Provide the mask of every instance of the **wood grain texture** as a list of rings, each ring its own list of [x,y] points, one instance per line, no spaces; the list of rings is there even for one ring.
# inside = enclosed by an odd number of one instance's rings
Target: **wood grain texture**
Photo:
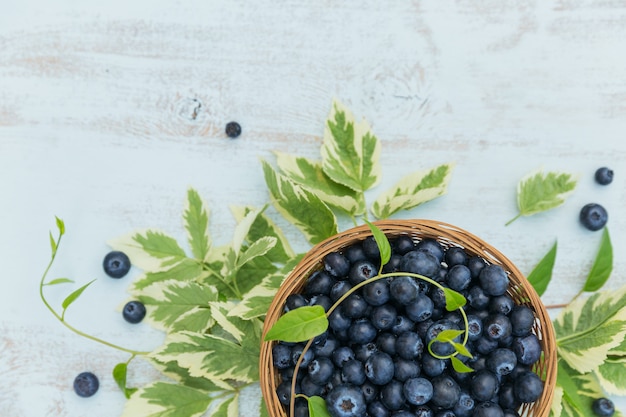
[[[37,298],[37,283],[48,259],[47,234],[57,215],[65,219],[69,231],[51,276],[67,276],[81,283],[99,277],[96,285],[73,307],[72,322],[81,328],[128,345],[150,348],[158,345],[163,335],[144,326],[128,327],[116,310],[127,296],[128,281],[110,282],[99,268],[109,240],[138,228],[157,227],[183,240],[181,217],[187,187],[195,186],[211,207],[211,229],[216,243],[229,242],[235,225],[229,205],[260,205],[268,200],[258,158],[272,159],[272,149],[318,158],[324,121],[336,96],[358,116],[366,118],[382,142],[382,184],[367,194],[368,203],[407,172],[453,161],[456,165],[448,195],[401,216],[429,218],[455,224],[476,234],[506,254],[526,274],[557,239],[559,248],[554,280],[543,298],[547,304],[568,302],[583,284],[601,237],[582,229],[577,220],[579,209],[588,202],[601,202],[610,212],[609,226],[616,251],[615,272],[608,287],[624,285],[626,234],[626,140],[626,58],[623,47],[626,36],[626,2],[617,0],[524,0],[353,2],[280,0],[179,2],[172,0],[91,2],[25,0],[4,5],[0,21],[0,213],[4,225],[0,245],[3,266],[0,311],[0,409],[16,417],[84,416],[109,417],[119,415],[124,402],[109,373],[126,356],[73,336],[49,315]],[[520,177],[540,167],[577,173],[580,186],[562,208],[503,226],[516,213],[515,188]],[[102,375],[102,392],[85,402],[73,395],[70,380],[87,367]],[[608,187],[596,186],[591,175],[604,164],[616,171],[616,181]],[[158,375],[145,363],[133,371],[132,382],[140,386]],[[224,125],[234,119],[243,125],[243,135],[234,141],[224,137]],[[298,250],[308,248],[300,235],[276,217]],[[241,416],[254,416],[255,392],[249,392],[243,402]],[[65,289],[49,288],[53,305],[61,305]]]

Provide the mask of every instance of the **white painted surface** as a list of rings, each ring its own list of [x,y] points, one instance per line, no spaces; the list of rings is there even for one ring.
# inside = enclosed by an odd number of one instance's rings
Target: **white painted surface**
[[[578,210],[588,202],[601,202],[610,212],[609,224],[617,258],[610,288],[625,285],[626,207],[626,1],[404,1],[400,2],[206,1],[180,2],[171,0],[94,2],[25,0],[3,4],[0,19],[0,190],[2,197],[0,324],[0,413],[17,417],[66,416],[118,416],[125,401],[109,375],[113,366],[127,356],[75,336],[54,320],[38,299],[37,284],[49,257],[48,231],[54,227],[54,214],[66,220],[68,232],[51,276],[67,276],[81,283],[100,278],[68,313],[68,320],[80,328],[131,348],[149,348],[158,346],[163,336],[150,328],[125,324],[116,310],[125,299],[128,280],[108,280],[99,268],[108,240],[137,228],[156,227],[182,239],[181,214],[187,186],[196,187],[209,203],[214,241],[227,243],[234,229],[228,205],[262,205],[268,200],[258,161],[276,149],[317,158],[324,124],[333,96],[340,99],[360,117],[366,117],[382,142],[383,179],[368,201],[408,172],[455,160],[456,168],[448,195],[403,216],[439,219],[466,228],[501,250],[527,274],[556,239],[559,243],[556,276],[544,298],[546,304],[568,302],[583,284],[601,236],[584,230],[577,222]],[[540,167],[577,173],[580,186],[562,208],[503,227],[516,211],[515,186],[523,174]],[[77,398],[70,387],[75,374],[88,368],[101,375],[102,389],[90,400]],[[132,365],[130,380],[140,386],[159,375],[139,360]],[[593,184],[593,171],[604,164],[616,170],[616,181],[606,188]],[[225,138],[222,128],[229,120],[239,120],[245,132],[236,141]],[[68,289],[59,287],[46,289],[53,303],[59,305]],[[288,234],[299,250],[307,249],[299,235],[290,228]],[[241,406],[243,416],[256,399],[253,391]],[[626,411],[626,400],[615,401]]]

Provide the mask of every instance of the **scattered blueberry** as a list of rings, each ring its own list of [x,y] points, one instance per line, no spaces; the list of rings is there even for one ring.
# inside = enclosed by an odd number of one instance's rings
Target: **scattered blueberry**
[[[614,403],[610,399],[606,398],[598,398],[593,401],[592,406],[592,410],[595,415],[602,417],[608,417],[613,416],[615,410]]]
[[[126,254],[120,251],[110,251],[105,257],[103,261],[103,269],[107,275],[113,278],[120,278],[126,275],[129,271],[131,266],[131,262]]]
[[[613,170],[607,167],[601,167],[596,170],[595,175],[595,179],[597,183],[602,185],[606,185],[610,184],[613,180],[614,174]]]
[[[608,214],[606,210],[602,205],[595,203],[589,203],[582,208],[580,212],[580,221],[585,228],[592,231],[596,231],[602,229],[606,224],[608,220]]]
[[[122,311],[123,317],[127,322],[134,324],[138,323],[142,321],[146,314],[146,309],[143,303],[139,301],[133,300],[126,303]]]
[[[74,390],[78,396],[83,397],[91,397],[98,391],[99,387],[99,381],[95,374],[88,372],[83,372],[78,375],[74,378],[73,386]]]
[[[242,129],[239,123],[235,122],[236,121],[232,121],[228,123],[227,123],[225,127],[225,131],[226,135],[230,138],[237,138],[242,133]]]

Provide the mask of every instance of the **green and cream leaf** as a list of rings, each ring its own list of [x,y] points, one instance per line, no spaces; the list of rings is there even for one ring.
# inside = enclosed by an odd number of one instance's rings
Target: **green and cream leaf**
[[[200,261],[205,261],[208,255],[211,245],[211,241],[209,231],[209,210],[198,193],[195,189],[190,188],[188,191],[186,204],[183,215],[184,225],[187,232],[188,241],[195,258]]]
[[[153,229],[149,229],[144,231],[136,231],[108,242],[113,249],[123,251],[130,258],[132,265],[136,266],[145,271],[149,271],[153,272],[165,270],[187,258],[186,254],[174,238],[161,231]]]
[[[378,218],[387,218],[401,210],[408,210],[446,194],[451,175],[453,168],[453,164],[444,164],[429,170],[414,172],[404,177],[390,189],[384,192],[376,199],[371,208],[372,213]]]
[[[266,254],[276,245],[277,239],[271,236],[265,236],[267,237],[262,237],[250,244],[245,250],[246,251],[241,252],[236,262],[236,269],[238,269],[253,259]]]
[[[380,153],[380,144],[377,138],[373,134],[369,125],[366,121],[356,122],[352,113],[343,104],[335,100],[328,118],[324,132],[323,144],[321,149],[322,167],[327,176],[336,182],[359,192],[364,192],[378,183],[380,179],[381,168],[379,163]]]
[[[291,155],[281,152],[275,152],[276,156],[276,162],[282,173],[297,183],[313,192],[323,201],[330,206],[354,216],[361,215],[365,212],[365,202],[364,195],[348,187],[334,181],[324,172],[321,162],[311,160],[304,157]]]
[[[236,393],[231,396],[227,397],[223,400],[213,409],[209,411],[208,417],[239,417],[239,394]]]
[[[122,417],[195,417],[203,415],[210,406],[213,400],[206,392],[187,387],[183,385],[161,382],[155,382],[145,387],[141,388],[131,396],[129,400],[126,402]]]
[[[277,240],[276,245],[268,252],[267,256],[269,260],[273,262],[284,263],[295,255],[295,254],[282,230],[262,211],[255,219],[250,228],[246,240],[248,244],[266,236],[275,237]],[[244,207],[231,207],[231,210],[237,222],[241,222],[244,217],[249,213],[256,210],[251,207],[246,206]]]
[[[327,205],[317,196],[288,178],[276,172],[266,161],[261,161],[267,186],[271,195],[273,204],[279,213],[302,231],[308,241],[312,244],[316,244],[329,237],[338,233],[338,229],[336,217]]]
[[[598,292],[585,299],[577,299],[564,308],[554,322],[558,353],[572,368],[581,373],[589,372],[595,369],[606,360],[608,353],[620,344],[626,335],[626,286],[619,290]]]
[[[595,373],[601,386],[602,386],[604,390],[610,394],[621,396],[626,396],[626,357],[609,357],[600,365]]]
[[[195,260],[190,258],[185,258],[179,262],[165,269],[147,270],[143,271],[141,275],[131,284],[131,293],[136,293],[154,284],[166,281],[175,280],[182,282],[202,281],[210,274],[203,269],[202,265]]]

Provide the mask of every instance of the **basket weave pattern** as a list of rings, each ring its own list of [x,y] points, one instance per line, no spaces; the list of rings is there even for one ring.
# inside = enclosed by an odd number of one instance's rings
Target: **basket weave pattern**
[[[543,394],[536,402],[524,405],[518,410],[521,416],[532,417],[548,417],[556,380],[556,344],[552,322],[538,295],[523,275],[512,262],[494,248],[475,236],[462,229],[445,223],[428,220],[381,220],[373,223],[390,239],[403,235],[408,235],[416,241],[426,238],[434,238],[446,248],[453,246],[462,247],[468,254],[481,256],[489,263],[502,266],[509,275],[509,286],[508,293],[518,305],[526,305],[534,310],[536,318],[532,331],[538,338],[544,353],[541,359],[533,366],[533,370],[545,381]],[[327,253],[339,251],[372,235],[368,225],[362,225],[346,231],[330,238],[314,246],[286,278],[275,296],[266,316],[263,331],[263,337],[282,314],[284,303],[290,294],[301,292],[310,273],[323,267],[322,260]],[[276,395],[276,388],[280,382],[280,377],[273,366],[272,357],[272,348],[275,342],[263,342],[261,347],[260,362],[260,386],[270,417],[286,417],[287,413]]]

